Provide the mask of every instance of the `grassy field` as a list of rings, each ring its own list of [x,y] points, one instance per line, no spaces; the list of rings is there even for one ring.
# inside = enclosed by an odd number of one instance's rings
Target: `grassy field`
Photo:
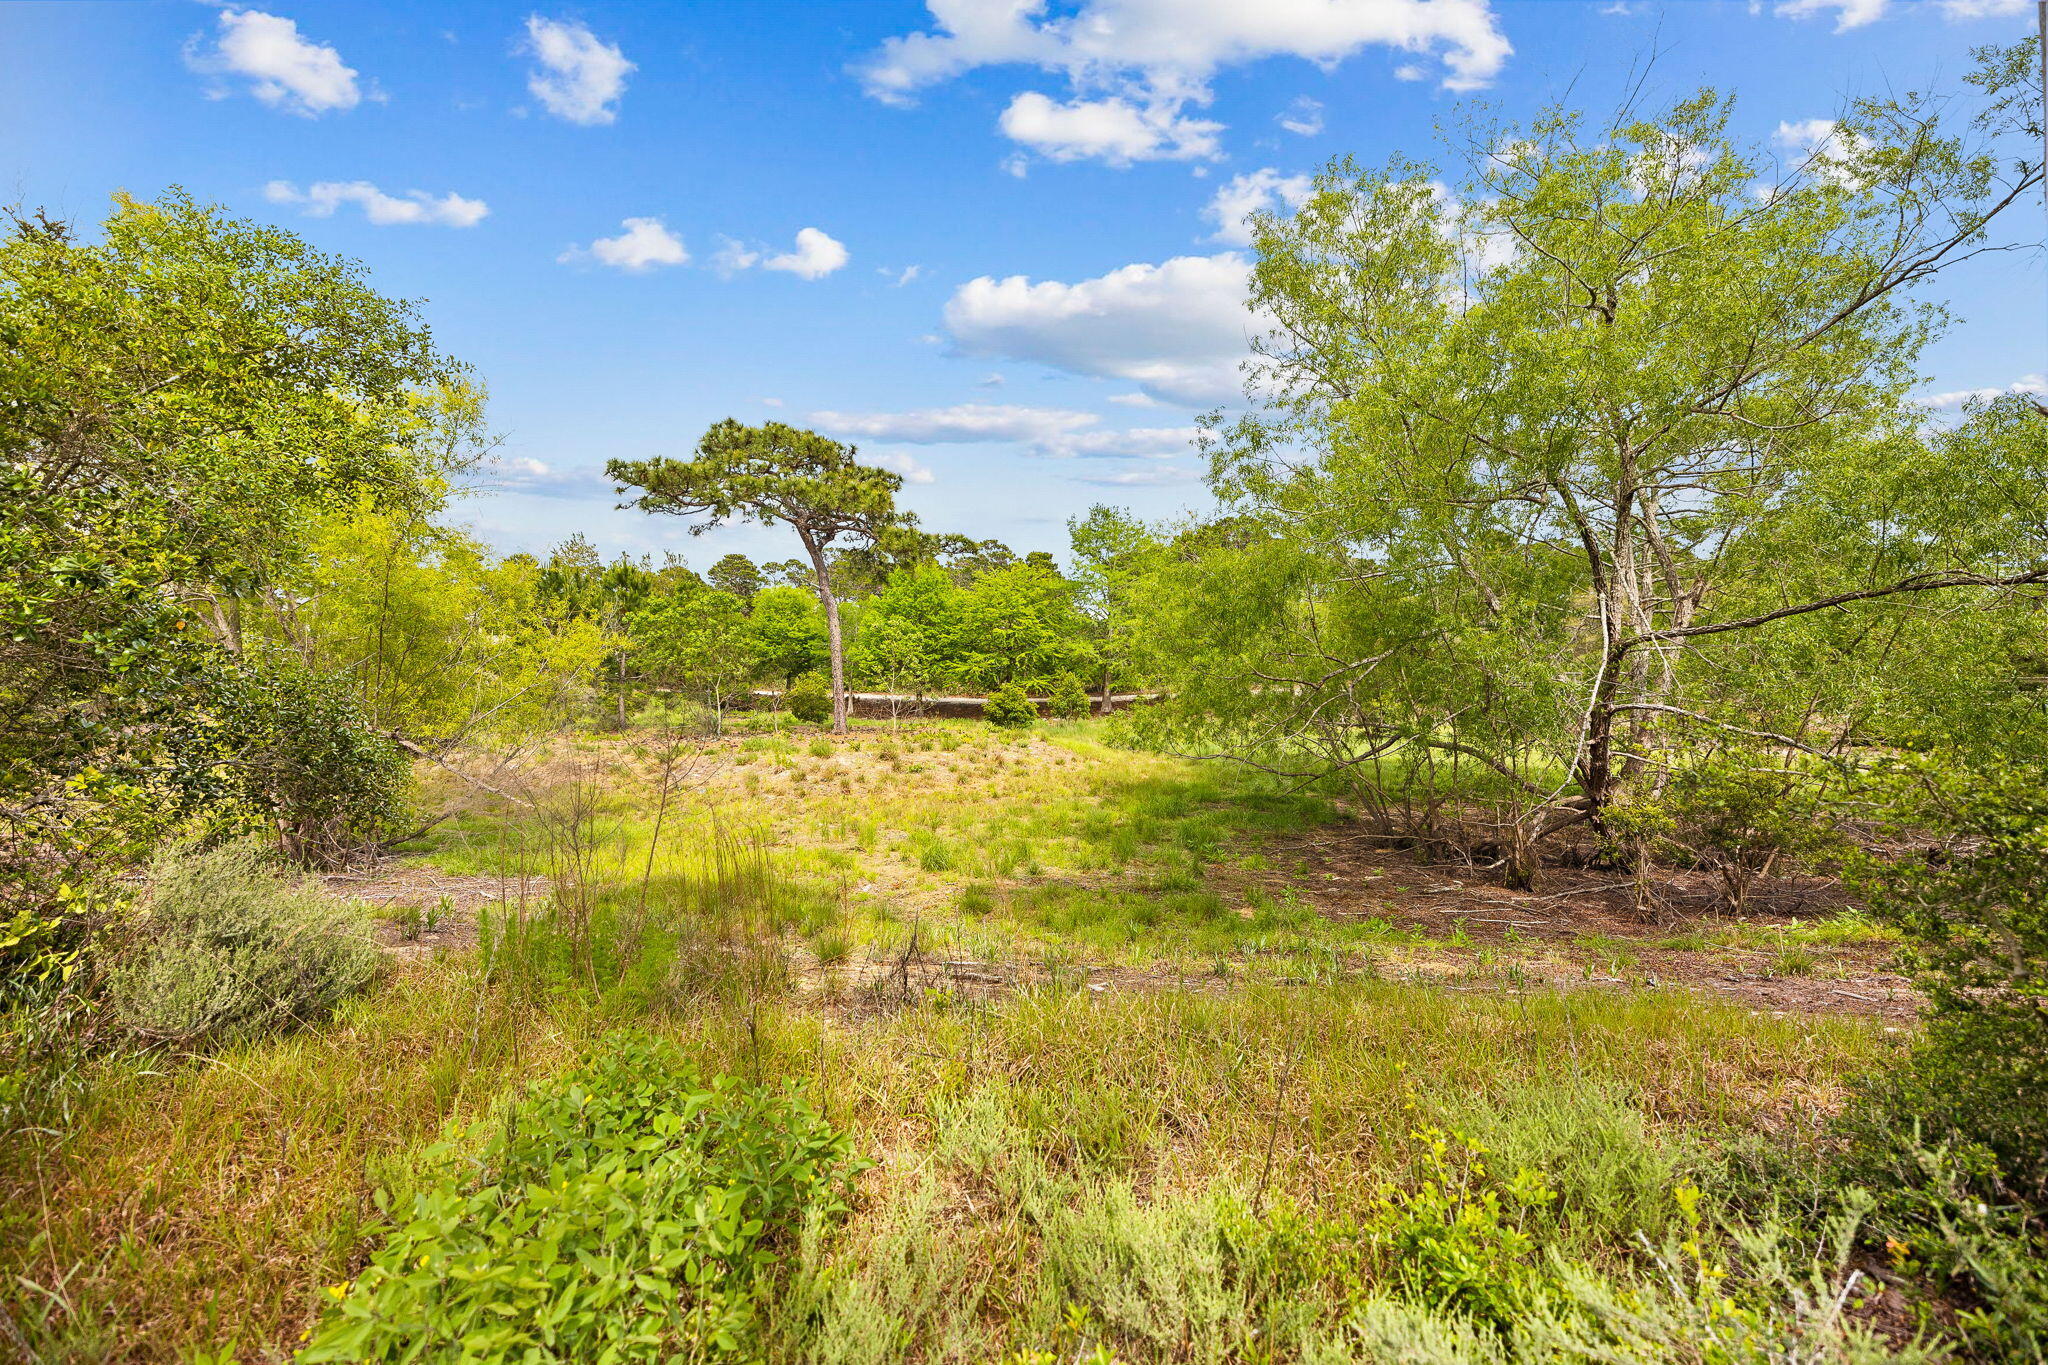
[[[1650,1344],[1558,1359],[1752,1359],[1656,1353],[1683,1331],[1762,1339],[1805,1323],[1835,1265],[1810,1235],[1785,1267],[1753,1250],[1731,1272],[1701,1228],[1823,1227],[1832,1210],[1800,1165],[1854,1073],[1885,1060],[1902,1026],[1856,1004],[1887,948],[1854,914],[1628,926],[1539,887],[1511,913],[1446,915],[1445,904],[1498,909],[1497,895],[1464,873],[1348,855],[1350,832],[1334,804],[1217,769],[1111,748],[1086,724],[1011,737],[974,725],[880,726],[841,740],[774,730],[671,745],[659,737],[563,739],[396,865],[336,884],[382,921],[393,959],[381,983],[317,1026],[192,1056],[155,1054],[98,1063],[75,1138],[7,1168],[8,1315],[40,1361],[284,1360],[348,1295],[387,1208],[427,1182],[421,1151],[454,1124],[501,1121],[624,1029],[667,1042],[698,1071],[799,1093],[860,1157],[848,1211],[782,1235],[747,1353],[782,1360],[1502,1360],[1501,1316],[1601,1324],[1622,1292]],[[1668,985],[1695,962],[1808,994],[1811,1007]]]

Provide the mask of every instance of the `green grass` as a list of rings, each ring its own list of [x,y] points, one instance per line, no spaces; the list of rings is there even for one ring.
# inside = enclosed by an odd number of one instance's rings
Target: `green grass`
[[[322,1026],[188,1055],[111,1056],[97,1063],[76,1134],[0,1192],[5,1307],[47,1362],[176,1361],[233,1346],[243,1362],[282,1358],[374,1246],[377,1191],[404,1188],[445,1127],[489,1118],[603,1048],[607,1031],[626,1024],[672,1046],[684,1066],[802,1095],[870,1161],[843,1227],[812,1226],[774,1241],[763,1355],[776,1360],[1002,1359],[1016,1349],[1137,1361],[1351,1359],[1368,1335],[1439,1331],[1406,1319],[1434,1262],[1401,1251],[1447,1198],[1490,1292],[1526,1282],[1567,1303],[1554,1262],[1636,1284],[1649,1245],[1679,1231],[1680,1189],[1702,1184],[1710,1210],[1742,1214],[1747,1191],[1721,1176],[1733,1146],[1804,1150],[1857,1072],[1890,1058],[1898,1040],[1854,1018],[1771,1018],[1664,992],[1498,992],[1520,968],[1488,948],[1455,989],[1400,983],[1399,960],[1424,938],[1384,919],[1327,920],[1291,888],[1227,877],[1292,861],[1265,846],[1336,818],[1330,802],[1241,775],[1103,747],[1086,724],[1017,738],[950,723],[802,749],[777,729],[702,749],[655,833],[656,748],[645,741],[563,747],[531,793],[541,815],[483,808],[435,831],[418,854],[446,873],[501,879],[509,900],[486,918],[479,948],[413,957]],[[915,937],[927,957],[1033,965],[1040,987],[988,996],[945,985],[898,991],[859,976]],[[1636,950],[1623,940],[1582,940],[1577,949],[1616,964]],[[1506,1184],[1526,1168],[1548,1198],[1525,1206]],[[1508,1199],[1515,1227],[1488,1225],[1487,1194]],[[1810,937],[1779,935],[1774,949],[1820,953]],[[803,980],[797,956],[828,969]]]
[[[778,992],[637,1003],[633,1015],[702,1069],[794,1086],[853,1135],[856,1150],[882,1160],[834,1257],[864,1276],[888,1265],[890,1231],[935,1197],[962,1252],[941,1296],[1024,1293],[1050,1271],[1042,1243],[1017,1243],[1016,1211],[944,1176],[956,1167],[995,1194],[1010,1174],[1040,1172],[1070,1195],[1143,1187],[1154,1209],[1223,1189],[1348,1218],[1379,1183],[1404,1181],[1426,1147],[1412,1133],[1430,1123],[1457,1126],[1519,1161],[1540,1162],[1567,1197],[1557,1245],[1596,1259],[1624,1257],[1634,1230],[1660,1228],[1671,1212],[1659,1186],[1723,1133],[1798,1128],[1833,1104],[1845,1072],[1887,1051],[1879,1031],[1856,1022],[1767,1020],[1666,995],[1500,1000],[1366,982],[1286,991],[1028,994],[977,1009],[913,1008],[850,1027],[827,1024]],[[624,996],[504,991],[472,960],[423,962],[322,1029],[225,1050],[199,1063],[110,1067],[71,1160],[46,1178],[47,1222],[24,1260],[69,1307],[37,1317],[61,1348],[45,1359],[169,1359],[200,1344],[288,1342],[312,1323],[322,1285],[345,1278],[375,1183],[448,1120],[483,1114],[507,1088],[563,1069],[622,1015]],[[990,1344],[1040,1322],[1030,1317],[977,1327]],[[575,963],[557,959],[550,980],[574,982]]]

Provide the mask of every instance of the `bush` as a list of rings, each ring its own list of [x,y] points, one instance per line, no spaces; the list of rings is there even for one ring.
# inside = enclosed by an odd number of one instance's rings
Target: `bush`
[[[829,682],[820,674],[808,673],[799,677],[784,693],[784,703],[791,716],[802,723],[821,725],[832,718],[832,700]]]
[[[108,983],[108,999],[115,1018],[127,1029],[149,1038],[185,1042],[231,1034],[247,1034],[320,1019],[375,976],[382,959],[368,923],[357,907],[329,896],[314,881],[285,874],[269,863],[254,843],[238,843],[206,851],[166,853],[156,861],[129,940],[116,949]]]
[[[990,724],[1003,728],[1021,728],[1031,726],[1038,718],[1038,708],[1020,683],[1014,681],[1004,684],[987,698],[983,714]]]
[[[1077,719],[1085,717],[1090,711],[1091,698],[1078,678],[1072,672],[1065,672],[1058,675],[1051,690],[1049,707],[1053,715],[1065,719]]]
[[[781,1252],[805,1221],[843,1212],[852,1171],[847,1140],[801,1101],[720,1078],[703,1085],[665,1045],[630,1036],[608,1039],[602,1058],[538,1093],[502,1120],[452,1134],[423,1157],[424,1186],[383,1230],[383,1242],[357,1281],[335,1289],[336,1301],[299,1359],[305,1363],[427,1359],[632,1362],[756,1357],[757,1312]]]
[[[211,700],[217,714],[217,752],[201,752],[195,761],[204,767],[235,757],[222,767],[233,776],[234,795],[254,812],[254,826],[276,831],[282,850],[294,861],[313,866],[335,866],[389,834],[401,813],[409,766],[404,753],[371,729],[346,676],[314,674],[287,660],[238,664],[216,679]]]
[[[1929,999],[1926,1023],[1904,1079],[1889,1092],[1937,1136],[1981,1145],[1996,1157],[2007,1181],[2038,1207],[2048,1208],[2048,793],[2034,776],[2019,772],[1941,774],[1933,792],[1951,850],[1934,855],[1865,866],[1858,879],[1873,917],[1900,930],[1909,940],[1903,961]]]

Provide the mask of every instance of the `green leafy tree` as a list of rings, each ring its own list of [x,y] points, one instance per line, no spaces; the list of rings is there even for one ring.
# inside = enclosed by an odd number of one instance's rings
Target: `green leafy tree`
[[[1140,625],[1146,575],[1155,567],[1162,547],[1151,531],[1123,510],[1097,503],[1085,517],[1068,521],[1077,605],[1088,621],[1100,665],[1101,714],[1110,713],[1112,688],[1120,673],[1129,683],[1141,657],[1144,637]]]
[[[1037,564],[1023,563],[981,574],[961,596],[960,635],[964,649],[963,670],[976,684],[990,688],[1011,681],[1034,684],[1085,664],[1089,656],[1084,623],[1075,606],[1073,585],[1053,570]]]
[[[1996,216],[2040,186],[2040,153],[2001,114],[1953,135],[1936,125],[1937,99],[1859,100],[1815,156],[1780,173],[1774,156],[1728,137],[1726,103],[1702,95],[1653,118],[1594,128],[1558,111],[1525,128],[1475,128],[1460,166],[1332,164],[1296,216],[1260,220],[1250,303],[1274,325],[1249,364],[1258,410],[1216,432],[1212,483],[1234,527],[1168,580],[1154,634],[1173,666],[1174,703],[1149,722],[1162,737],[1296,773],[1344,773],[1384,813],[1416,782],[1490,803],[1498,857],[1520,870],[1537,842],[1660,789],[1675,753],[1734,736],[1829,763],[1871,733],[1859,689],[1892,659],[1938,651],[1955,608],[2006,609],[2016,587],[2048,581],[2048,477],[2040,443],[2000,412],[1981,413],[1961,434],[1929,438],[1909,395],[1941,315],[1912,296],[1952,264],[1993,246]]]
[[[903,483],[899,475],[856,462],[856,449],[811,432],[776,423],[750,428],[727,418],[708,429],[691,460],[610,461],[607,472],[621,483],[646,490],[634,503],[643,510],[698,518],[690,528],[695,535],[736,517],[766,524],[785,524],[796,532],[810,564],[814,586],[825,611],[833,692],[833,730],[843,734],[846,727],[844,653],[839,607],[830,569],[829,554],[840,541],[871,542],[906,519],[893,502]]]
[[[722,556],[707,573],[711,586],[736,598],[744,605],[750,606],[754,597],[765,584],[762,571],[748,556],[735,552]]]
[[[307,568],[270,599],[272,638],[315,670],[349,677],[373,729],[439,756],[478,734],[506,734],[566,722],[589,700],[591,680],[625,641],[602,625],[602,614],[577,611],[575,596],[542,591],[544,571],[523,555],[495,561],[487,547],[470,536],[411,515],[362,509],[327,521],[313,535]]]
[[[2037,1208],[2048,1208],[2048,794],[2033,767],[1954,768],[1922,763],[1904,773],[1906,797],[1894,803],[1907,837],[1923,838],[1929,829],[1945,837],[1943,856],[1861,860],[1858,880],[1875,916],[1903,932],[1909,944],[1903,958],[1929,1002],[1927,1021],[1905,1073],[1886,1078],[1881,1087],[1900,1092],[1909,1113],[1936,1126],[1934,1136],[1956,1135],[1990,1149],[2009,1182]]]
[[[818,600],[807,590],[787,586],[767,587],[757,594],[748,621],[748,635],[752,654],[762,675],[780,680],[786,687],[800,675],[817,670],[828,662],[824,616]]]
[[[734,696],[744,690],[757,665],[748,619],[739,598],[728,592],[700,588],[653,597],[628,618],[628,628],[643,669],[651,681],[700,697],[710,709],[716,727]]]
[[[959,586],[967,586],[982,574],[1011,567],[1018,563],[1018,557],[1010,547],[996,539],[977,541],[955,532],[931,536],[928,549],[929,555],[937,560]]]
[[[864,604],[860,626],[850,647],[849,658],[856,676],[868,684],[893,693],[907,691],[921,698],[959,677],[965,661],[961,591],[945,571],[929,560],[894,572],[882,590]]]

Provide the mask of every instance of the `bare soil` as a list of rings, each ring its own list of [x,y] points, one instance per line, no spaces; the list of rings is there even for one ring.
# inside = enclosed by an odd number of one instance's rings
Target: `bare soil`
[[[1425,976],[1514,975],[1506,966],[1555,988],[1683,987],[1768,1012],[1858,1013],[1906,1023],[1916,1018],[1920,999],[1893,966],[1894,950],[1888,943],[1801,944],[1789,970],[1777,934],[1841,913],[1854,904],[1836,881],[1818,877],[1774,878],[1759,882],[1740,918],[1725,914],[1715,879],[1699,872],[1660,871],[1655,887],[1659,912],[1649,917],[1637,910],[1632,880],[1609,871],[1547,868],[1529,890],[1509,889],[1467,865],[1426,863],[1351,826],[1336,825],[1268,841],[1262,850],[1269,869],[1218,868],[1225,882],[1275,895],[1290,892],[1330,920],[1380,919],[1439,941],[1456,936],[1471,948],[1419,950],[1401,964]],[[1734,941],[1693,948],[1673,941],[1732,931]]]

